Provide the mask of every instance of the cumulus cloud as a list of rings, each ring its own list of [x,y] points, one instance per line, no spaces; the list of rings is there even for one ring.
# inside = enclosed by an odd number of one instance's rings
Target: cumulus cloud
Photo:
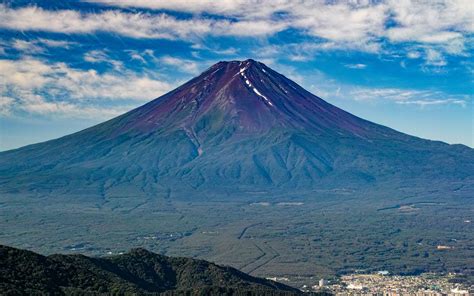
[[[408,1],[390,0],[388,3],[392,15],[391,20],[396,24],[386,30],[386,35],[391,42],[396,43],[414,43],[425,49],[423,58],[425,59],[427,65],[442,66],[448,65],[447,64],[444,54],[457,55],[465,55],[466,48],[465,44],[469,41],[470,35],[474,34],[474,6],[470,0],[438,0]]]
[[[302,30],[305,34],[322,38],[328,41],[327,46],[333,48],[343,48],[350,47],[365,50],[375,51],[378,47],[374,43],[382,34],[386,17],[384,5],[352,5],[345,3],[328,4],[323,1],[254,1],[248,0],[226,1],[120,1],[101,0],[92,2],[121,7],[131,6],[163,10],[181,11],[199,14],[206,12],[236,20],[232,22],[228,21],[212,22],[212,35],[252,36],[263,36],[293,28]],[[200,17],[202,21],[207,20]]]
[[[275,33],[283,28],[284,24],[268,22],[264,23],[257,22],[222,20],[206,19],[202,18],[180,19],[164,13],[155,14],[145,13],[128,13],[117,10],[108,10],[98,13],[83,13],[72,10],[47,10],[34,6],[30,6],[14,9],[0,3],[0,27],[5,29],[41,31],[74,34],[80,34],[100,32],[109,32],[135,38],[182,39],[212,34],[217,35],[254,36]]]
[[[373,42],[383,34],[384,25],[386,18],[386,9],[384,5],[380,4],[372,6],[352,6],[347,4],[315,5],[308,4],[296,7],[292,12],[294,15],[294,21],[293,25],[306,31],[310,34],[316,36],[335,42],[351,42],[364,44]]]
[[[196,14],[207,13],[237,19],[243,21],[227,32],[232,33],[240,31],[240,27],[253,29],[247,31],[249,35],[258,35],[263,29],[267,34],[270,27],[274,27],[276,31],[292,28],[300,29],[307,34],[328,40],[326,46],[334,48],[351,48],[373,52],[379,51],[385,37],[393,43],[412,42],[423,44],[443,45],[450,54],[458,54],[463,52],[466,35],[474,32],[474,7],[470,0],[425,0],[419,1],[397,0],[373,1],[325,1],[321,0],[305,1],[278,0],[274,1],[232,0],[213,1],[209,0],[200,1],[186,0],[167,1],[163,0],[148,1],[144,0],[91,0],[90,2],[99,3],[114,7],[137,7],[155,10],[178,11]]]
[[[126,36],[141,38],[162,38],[173,39],[179,37],[185,37],[192,31],[198,33],[208,32],[210,23],[190,20],[184,21],[180,21],[170,16],[164,14],[154,15],[127,13],[111,10],[100,13],[83,13],[72,10],[46,10],[33,6],[26,7],[15,9],[2,5],[0,8],[0,26],[4,28],[18,30],[24,30],[43,31],[65,33],[92,33],[100,31],[117,33]]]
[[[0,27],[16,30],[44,31],[71,34],[82,34],[100,32],[107,32],[135,38],[155,38],[189,40],[197,40],[206,36],[228,36],[251,37],[267,36],[289,29],[295,29],[306,35],[318,38],[312,42],[318,44],[320,49],[351,49],[369,52],[380,52],[386,40],[395,43],[405,43],[409,42],[432,46],[449,54],[460,54],[464,53],[467,35],[474,33],[474,9],[469,0],[407,1],[403,0],[369,1],[292,1],[288,0],[266,1],[242,0],[205,1],[163,0],[150,1],[140,0],[95,0],[90,2],[104,5],[108,8],[99,12],[83,12],[72,10],[47,10],[34,6],[11,8],[4,4],[0,6]],[[119,8],[134,7],[152,9],[147,12],[126,12]],[[190,13],[192,17],[180,18],[170,15],[169,10]],[[304,55],[294,54],[295,60],[304,60]]]
[[[62,62],[49,63],[33,58],[26,57],[19,60],[0,60],[1,101],[2,114],[10,113],[14,111],[23,111],[41,114],[54,113],[65,113],[72,116],[90,116],[94,109],[110,112],[124,111],[120,108],[113,108],[107,111],[108,108],[100,108],[100,104],[105,100],[144,101],[152,99],[170,90],[171,86],[168,82],[161,81],[145,75],[139,75],[133,72],[126,70],[119,72],[111,72],[99,73],[93,70],[74,69]]]
[[[396,26],[388,29],[387,34],[390,39],[396,41],[417,41],[423,43],[446,43],[462,37],[463,33],[470,33],[474,32],[474,9],[471,0],[449,0],[443,1],[437,0],[409,1],[389,0],[390,11],[393,11],[393,19],[396,23]]]

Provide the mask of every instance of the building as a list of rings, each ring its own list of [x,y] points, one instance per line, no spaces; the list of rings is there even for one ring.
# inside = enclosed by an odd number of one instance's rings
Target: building
[[[319,282],[319,287],[321,288],[327,285],[328,283],[328,281],[324,279],[320,279]]]

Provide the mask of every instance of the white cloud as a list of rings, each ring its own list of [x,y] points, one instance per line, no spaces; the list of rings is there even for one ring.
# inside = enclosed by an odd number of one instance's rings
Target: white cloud
[[[137,13],[126,13],[119,10],[109,10],[99,13],[83,13],[72,10],[46,10],[34,6],[30,6],[14,9],[0,3],[0,27],[15,30],[27,30],[53,32],[72,34],[78,34],[101,32],[109,32],[135,38],[184,39],[207,35],[221,35],[250,36],[271,34],[281,30],[284,25],[279,23],[218,20],[201,18],[179,19],[164,13],[157,14]]]
[[[235,21],[234,22],[226,21],[216,22],[214,28],[214,35],[242,36],[247,37],[261,36],[270,35],[282,31],[287,28],[288,28],[288,24],[285,22],[274,22],[270,20],[253,20],[249,21],[245,20]]]
[[[11,113],[11,109],[15,100],[12,98],[4,96],[0,96],[0,115],[8,115]]]
[[[408,105],[415,105],[423,107],[433,105],[455,105],[463,107],[466,107],[468,102],[471,98],[467,96],[460,96],[450,95],[439,91],[427,90],[402,89],[396,88],[365,88],[358,87],[348,90],[346,95],[355,100],[360,101],[376,101],[393,102],[397,104]]]
[[[391,40],[398,41],[418,41],[424,43],[445,43],[461,37],[463,32],[474,32],[474,8],[471,0],[447,0],[443,1],[437,0],[408,1],[404,0],[389,0],[390,9],[393,13],[393,19],[398,25],[387,30],[388,36]]]
[[[13,39],[7,42],[3,42],[3,46],[19,51],[24,54],[28,55],[32,55],[40,53],[45,53],[48,48],[55,48],[59,47],[67,49],[72,45],[77,43],[66,41],[41,38],[29,40],[19,39]]]
[[[373,1],[326,1],[322,0],[306,1],[275,0],[277,1],[229,0],[216,1],[206,0],[195,1],[183,0],[168,1],[160,0],[151,1],[139,0],[96,0],[91,2],[117,7],[138,7],[156,9],[147,13],[127,12],[114,8],[96,13],[88,13],[71,10],[47,10],[33,6],[10,8],[5,5],[0,5],[0,27],[18,30],[35,30],[66,33],[83,33],[108,32],[135,38],[157,38],[191,40],[198,40],[207,35],[253,37],[266,36],[292,28],[297,29],[305,34],[319,38],[312,42],[318,44],[319,49],[352,49],[370,52],[380,52],[386,38],[393,43],[411,42],[440,47],[449,54],[462,54],[465,50],[466,35],[474,33],[474,8],[470,0],[455,0],[415,1],[399,0]],[[193,14],[191,18],[177,18],[162,11],[165,10],[187,12]],[[219,16],[218,18],[203,16],[204,12]],[[303,55],[295,54],[294,59],[305,59]]]
[[[405,101],[410,98],[418,96],[424,93],[423,92],[411,90],[406,90],[394,88],[358,88],[350,91],[351,97],[354,99],[359,101],[383,99],[393,101]]]
[[[239,49],[231,47],[224,49],[217,49],[211,50],[215,53],[219,55],[236,55],[239,51]]]
[[[449,54],[461,54],[465,49],[466,35],[474,33],[474,7],[471,0],[423,0],[419,1],[399,0],[371,1],[347,1],[343,0],[329,1],[320,0],[302,1],[281,0],[271,1],[237,0],[223,0],[219,1],[205,0],[177,0],[173,1],[163,0],[90,0],[94,2],[117,7],[136,7],[163,10],[180,11],[200,15],[207,13],[236,19],[243,22],[226,31],[230,34],[234,34],[246,28],[249,36],[254,36],[258,34],[268,34],[290,28],[300,29],[306,34],[325,39],[325,47],[330,49],[345,48],[374,52],[380,51],[384,38],[388,38],[392,43],[411,42],[443,46]]]
[[[151,100],[171,89],[171,84],[158,80],[151,77],[137,74],[128,70],[99,73],[93,70],[74,69],[63,63],[47,63],[41,60],[30,58],[24,58],[20,60],[0,60],[0,72],[2,107],[8,107],[9,112],[15,111],[23,111],[41,114],[52,113],[66,113],[72,116],[89,116],[88,112],[94,109],[101,110],[100,105],[106,100],[122,100],[127,103],[132,100],[142,101]],[[110,109],[114,112],[123,109],[120,107]]]
[[[426,50],[426,64],[432,66],[443,66],[447,65],[447,63],[444,57],[439,51],[429,48],[427,49]]]
[[[94,50],[87,52],[84,56],[84,60],[91,63],[99,63],[106,62],[110,59],[106,53],[104,51],[100,50]]]
[[[20,103],[17,98],[9,97],[0,97],[0,115],[7,116],[14,116],[17,111],[24,112],[31,114],[50,116],[61,116],[77,118],[108,118],[122,114],[132,108],[131,106],[108,107],[106,108],[99,106],[79,104],[78,103],[63,101],[47,101],[44,96],[34,94],[27,92],[21,92],[22,98]],[[5,105],[1,104],[6,101]]]
[[[208,0],[200,1],[133,1],[97,0],[92,2],[121,7],[138,7],[162,10],[182,11],[200,15],[205,12],[238,20],[234,22],[223,21],[215,24],[213,33],[215,35],[254,36],[262,36],[279,32],[291,28],[302,29],[306,34],[322,38],[329,41],[328,46],[342,48],[354,48],[364,50],[368,49],[374,52],[378,47],[372,44],[383,34],[384,22],[387,16],[385,4],[369,5],[357,4],[340,1],[330,4],[324,1],[291,1],[287,0],[267,1],[240,0],[230,1],[212,1]]]
[[[432,35],[422,36],[419,37],[419,41],[423,43],[432,43],[437,44],[442,43],[453,42],[454,40],[458,40],[462,38],[462,34],[457,32],[450,32],[444,31],[446,32],[439,32]]]
[[[84,59],[85,61],[91,63],[104,63],[112,65],[115,70],[122,70],[124,66],[122,62],[121,61],[110,58],[108,54],[103,50],[93,50],[86,53],[85,52]]]
[[[374,38],[378,38],[383,34],[383,30],[386,17],[386,7],[381,4],[370,6],[342,4],[337,4],[331,5],[301,5],[291,12],[294,14],[294,25],[305,30],[310,34],[335,42],[345,42],[370,43]]]
[[[171,1],[163,0],[156,0],[152,1],[146,0],[85,0],[84,2],[98,3],[118,7],[131,7],[146,8],[158,10],[163,10],[180,11],[199,14],[206,12],[214,14],[247,18],[263,17],[267,17],[279,10],[284,11],[292,7],[293,5],[290,0],[261,1],[247,0],[222,0],[218,1],[212,0],[175,0]]]
[[[13,48],[26,54],[34,54],[44,52],[45,50],[43,47],[38,45],[37,42],[33,41],[29,41],[18,39],[13,40],[13,41],[11,45]]]
[[[106,108],[98,106],[78,104],[77,103],[61,101],[57,102],[53,102],[47,101],[44,97],[39,95],[30,94],[23,97],[23,101],[22,104],[12,105],[11,108],[15,108],[18,110],[34,114],[50,116],[52,115],[57,116],[63,116],[79,118],[108,118],[122,114],[130,110],[131,107],[122,106],[116,107],[108,107]]]
[[[352,100],[362,102],[368,104],[394,104],[412,106],[418,106],[425,107],[439,105],[450,105],[464,108],[471,104],[474,98],[472,95],[454,94],[450,94],[439,90],[427,89],[418,89],[387,87],[364,87],[351,84],[342,83],[330,77],[321,72],[318,72],[310,76],[305,75],[305,82],[312,82],[306,87],[319,96],[330,101],[339,101]]]
[[[31,6],[15,9],[2,5],[0,8],[0,26],[6,28],[18,30],[31,30],[66,33],[92,33],[100,31],[117,33],[122,35],[139,38],[162,38],[173,39],[179,37],[186,37],[191,31],[196,32],[208,32],[209,28],[209,22],[193,21],[180,21],[164,14],[153,15],[130,13],[124,13],[119,11],[111,10],[100,13],[82,13],[72,10],[45,10],[37,7]],[[190,29],[185,29],[188,25]]]
[[[359,63],[357,64],[346,64],[345,67],[352,69],[363,69],[367,67],[367,66],[368,65]]]
[[[125,50],[128,54],[131,60],[140,62],[143,64],[147,64],[151,61],[155,63],[159,61],[158,60],[155,55],[154,50],[150,49],[139,50],[135,50],[131,49],[132,50]]]
[[[410,51],[407,53],[407,57],[411,59],[417,59],[421,57],[421,56],[420,52],[416,51]]]
[[[138,61],[144,64],[148,63],[147,62],[146,60],[139,51],[135,50],[129,50],[125,51],[129,54],[131,60]]]
[[[192,74],[196,74],[199,73],[199,69],[197,63],[191,60],[184,59],[168,56],[164,56],[160,58],[159,57],[158,61],[165,65],[171,66],[175,69],[179,71]]]
[[[48,47],[58,47],[67,49],[71,47],[69,46],[76,45],[78,43],[64,40],[57,40],[51,39],[39,38],[37,41],[42,44],[43,44]]]
[[[403,101],[399,101],[395,102],[398,104],[413,105],[417,105],[423,107],[433,105],[452,105],[450,104],[458,105],[464,107],[467,105],[466,101],[457,99],[434,99],[432,100],[419,100]]]
[[[419,44],[422,48],[426,49],[425,59],[427,65],[444,66],[447,64],[446,59],[442,56],[446,54],[457,55],[466,55],[465,51],[466,49],[465,45],[469,40],[469,36],[474,33],[474,6],[471,0],[435,0],[409,1],[391,0],[388,2],[393,16],[392,19],[396,25],[388,29],[386,34],[390,41],[395,43],[408,42]]]
[[[288,56],[289,60],[293,61],[302,62],[311,60],[313,58],[310,55],[298,53],[294,53],[296,54],[291,54]]]
[[[146,49],[141,51],[133,50],[129,50],[127,51],[130,57],[130,59],[138,61],[144,64],[152,64],[156,66],[165,67],[169,67],[174,70],[193,75],[200,74],[200,62],[193,60],[179,57],[175,57],[168,55],[156,57],[154,50]]]

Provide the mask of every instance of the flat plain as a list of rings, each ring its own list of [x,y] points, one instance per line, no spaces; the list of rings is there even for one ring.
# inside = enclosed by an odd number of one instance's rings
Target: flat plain
[[[374,272],[385,269],[393,274],[419,274],[423,272],[452,272],[470,274],[474,273],[474,233],[472,208],[465,206],[471,198],[463,190],[453,191],[449,199],[434,192],[425,195],[411,191],[398,196],[380,196],[380,193],[360,192],[340,189],[331,191],[315,191],[310,193],[268,197],[264,192],[251,192],[239,199],[202,195],[174,198],[158,197],[154,199],[126,198],[71,202],[72,199],[31,196],[2,196],[0,216],[0,240],[2,244],[33,250],[44,254],[59,253],[78,253],[99,256],[121,253],[139,247],[170,256],[184,256],[204,259],[220,264],[229,265],[256,276],[267,277],[303,277],[324,278],[356,272]]]

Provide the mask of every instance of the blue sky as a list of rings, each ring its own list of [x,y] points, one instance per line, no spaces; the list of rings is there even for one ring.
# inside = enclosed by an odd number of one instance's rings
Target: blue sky
[[[195,1],[96,0],[87,1],[3,1],[0,5],[0,151],[58,137],[90,126],[125,112],[163,94],[198,74],[216,62],[252,58],[263,62],[329,102],[361,117],[419,137],[474,146],[473,71],[474,4],[470,0],[432,1],[292,1],[286,0],[264,1],[247,0]]]

